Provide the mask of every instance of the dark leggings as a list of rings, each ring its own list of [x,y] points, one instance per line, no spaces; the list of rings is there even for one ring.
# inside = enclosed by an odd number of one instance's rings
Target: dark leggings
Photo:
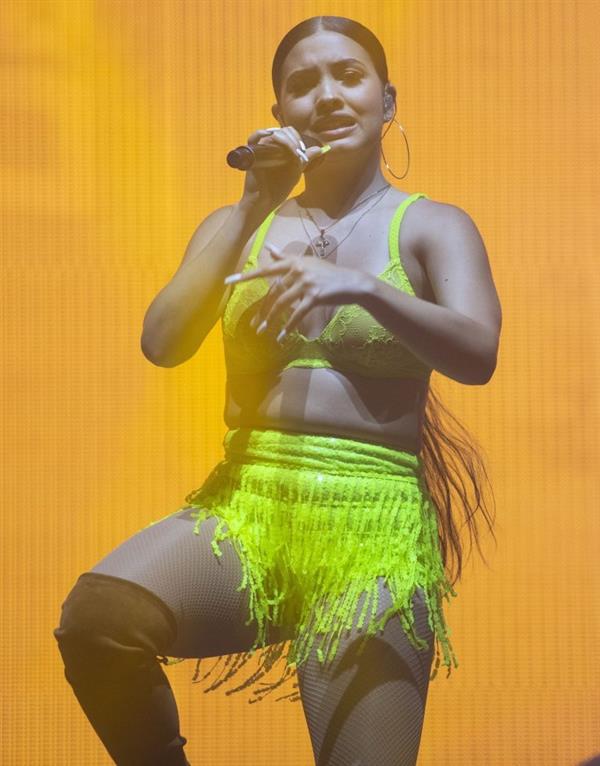
[[[193,521],[187,508],[133,535],[79,578],[62,605],[60,624],[54,631],[65,667],[65,675],[85,714],[115,763],[124,766],[189,766],[182,749],[187,740],[180,734],[177,706],[169,681],[157,656],[201,658],[248,651],[256,635],[256,624],[245,625],[249,615],[247,591],[237,591],[243,571],[235,550],[228,540],[219,543],[223,556],[218,560],[210,545],[216,522],[215,516],[202,521],[199,535],[192,534]],[[334,665],[323,668],[315,655],[298,668],[299,689],[317,766],[411,766],[416,764],[423,724],[434,644],[422,591],[418,588],[413,597],[416,633],[428,642],[429,650],[417,651],[408,640],[397,617],[390,618],[383,632],[372,637],[360,656],[356,656],[358,634],[355,629],[342,637]],[[293,635],[292,628],[271,628],[269,643],[280,643]],[[380,596],[379,615],[392,603],[383,579],[379,577]]]

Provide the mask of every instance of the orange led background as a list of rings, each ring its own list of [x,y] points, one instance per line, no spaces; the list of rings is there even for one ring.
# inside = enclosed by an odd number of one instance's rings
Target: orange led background
[[[474,219],[486,244],[504,314],[497,371],[486,386],[464,386],[434,372],[432,381],[445,403],[484,448],[496,502],[498,548],[484,544],[489,569],[474,551],[447,612],[460,667],[448,680],[443,672],[431,683],[418,763],[424,766],[575,766],[599,752],[600,688],[599,462],[600,454],[598,295],[600,5],[592,0],[389,0],[223,2],[215,0],[4,0],[0,8],[3,392],[2,590],[3,710],[0,761],[8,766],[99,765],[111,762],[67,684],[52,630],[58,623],[61,603],[79,575],[130,535],[180,507],[222,455],[225,373],[219,324],[192,360],[174,369],[154,367],[140,352],[142,320],[149,303],[174,274],[196,225],[212,210],[241,198],[243,175],[225,166],[225,154],[258,127],[273,126],[270,66],[276,46],[290,26],[316,13],[350,16],[374,30],[386,49],[391,81],[398,87],[397,116],[410,142],[411,170],[397,187],[462,207]],[[195,661],[165,669],[177,697],[188,756],[192,764],[311,766],[313,758],[301,704],[269,701],[249,706],[244,695],[203,694],[191,681]],[[393,125],[385,140],[386,157],[399,176],[406,167],[405,143]]]

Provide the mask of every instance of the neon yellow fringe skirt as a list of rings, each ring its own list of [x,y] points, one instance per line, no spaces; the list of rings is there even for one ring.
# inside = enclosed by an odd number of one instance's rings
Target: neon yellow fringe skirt
[[[249,652],[222,656],[202,680],[224,662],[220,677],[206,691],[212,691],[233,676],[259,650],[259,670],[227,695],[255,685],[282,656],[286,663],[278,680],[252,692],[260,699],[290,677],[314,648],[320,663],[333,662],[341,635],[352,627],[360,595],[367,592],[357,628],[365,627],[361,650],[369,637],[382,630],[390,617],[398,614],[403,628],[414,647],[427,650],[427,642],[415,635],[411,600],[416,588],[423,588],[429,614],[429,624],[435,636],[436,657],[430,681],[436,676],[440,663],[440,644],[449,677],[452,663],[457,667],[442,609],[442,599],[457,595],[445,575],[439,544],[436,512],[422,477],[422,465],[419,455],[351,438],[275,430],[237,429],[227,431],[223,443],[225,454],[201,486],[186,497],[187,507],[196,506],[194,533],[209,515],[219,519],[211,545],[216,556],[223,556],[218,542],[229,538],[240,558],[244,574],[238,589],[249,588],[250,618],[246,624],[257,621],[257,636]],[[265,646],[267,625],[294,625],[294,640]],[[392,606],[377,620],[378,576],[384,577],[393,601]],[[182,658],[163,658],[165,665],[179,662]],[[300,699],[297,693],[278,698]],[[286,643],[291,644],[287,655],[282,655]],[[199,677],[199,659],[193,681]]]

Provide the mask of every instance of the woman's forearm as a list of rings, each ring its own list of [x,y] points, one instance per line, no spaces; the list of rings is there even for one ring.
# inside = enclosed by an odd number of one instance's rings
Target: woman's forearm
[[[266,216],[239,202],[229,213],[212,239],[184,262],[170,281],[155,297],[145,314],[141,343],[144,355],[156,365],[170,367],[183,363],[195,353],[218,319],[217,311],[225,290],[230,288],[224,285],[224,277],[234,270],[243,247]]]
[[[497,344],[485,327],[474,320],[455,311],[411,295],[375,277],[368,275],[363,293],[358,301],[379,323],[395,334],[410,351],[428,366],[461,383],[469,385],[482,385],[489,381],[496,366]]]

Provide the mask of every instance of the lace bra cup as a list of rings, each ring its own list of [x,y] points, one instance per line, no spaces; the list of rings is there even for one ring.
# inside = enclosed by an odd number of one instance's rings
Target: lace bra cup
[[[275,332],[258,334],[249,323],[258,307],[254,305],[265,296],[271,284],[264,276],[234,285],[222,317],[222,327],[227,373],[233,375],[280,371],[293,367],[325,367],[373,378],[415,378],[427,380],[432,370],[409,351],[396,336],[375,320],[369,312],[358,304],[344,304],[338,307],[331,319],[317,338],[308,339],[296,329],[291,330],[280,345],[277,341]],[[417,192],[404,200],[395,211],[390,224],[388,240],[389,262],[378,278],[410,294],[415,295],[401,262],[398,245],[401,220],[408,205],[426,195]],[[250,253],[242,271],[254,269],[268,230],[277,211],[273,210],[259,228]],[[288,311],[282,315],[281,327],[292,313]]]

